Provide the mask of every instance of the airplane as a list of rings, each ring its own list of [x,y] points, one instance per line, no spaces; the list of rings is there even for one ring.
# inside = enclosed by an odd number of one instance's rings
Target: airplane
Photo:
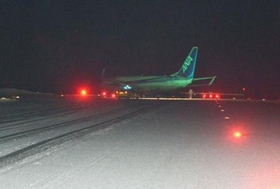
[[[193,47],[190,52],[186,59],[183,63],[180,69],[176,72],[170,75],[164,76],[122,76],[111,79],[104,80],[101,84],[102,88],[104,89],[101,95],[104,96],[108,95],[107,91],[116,91],[118,96],[119,91],[127,97],[132,94],[135,96],[144,95],[157,95],[169,93],[185,88],[187,86],[199,86],[212,85],[216,77],[216,76],[200,78],[194,78],[194,75],[197,57],[198,51],[198,47]],[[200,81],[203,80],[210,80],[210,82],[206,84],[198,84],[196,85],[192,83],[196,81]],[[102,73],[102,79],[104,74],[104,69]],[[116,95],[113,94],[114,98]]]

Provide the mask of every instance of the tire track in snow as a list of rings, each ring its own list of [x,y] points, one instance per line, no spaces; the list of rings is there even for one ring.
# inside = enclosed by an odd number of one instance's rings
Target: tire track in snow
[[[159,106],[160,105],[145,105],[143,106],[137,108],[137,109],[123,115],[113,118],[108,119],[99,123],[95,124],[79,129],[69,132],[62,134],[58,136],[43,140],[34,144],[32,144],[24,148],[15,151],[1,157],[0,158],[0,168],[1,168],[19,161],[36,154],[47,150],[54,146],[61,144],[69,140],[75,139],[79,137],[83,136],[91,132],[107,127],[111,125],[130,118],[137,115],[146,110],[150,110]]]

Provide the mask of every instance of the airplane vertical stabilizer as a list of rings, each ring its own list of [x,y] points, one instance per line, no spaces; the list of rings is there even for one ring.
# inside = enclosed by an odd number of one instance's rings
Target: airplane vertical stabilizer
[[[194,75],[196,63],[198,51],[198,47],[193,47],[190,52],[179,71],[172,75],[179,75],[184,77],[188,79],[193,79],[194,77]]]

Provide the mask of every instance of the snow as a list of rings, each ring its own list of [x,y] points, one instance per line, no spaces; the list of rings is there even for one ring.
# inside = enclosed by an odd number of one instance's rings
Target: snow
[[[170,102],[138,101],[111,101],[109,102],[93,102],[97,105],[93,108],[87,107],[73,111],[71,116],[59,121],[78,118],[82,115],[91,115],[93,111],[101,111],[102,103],[109,103],[104,109],[125,106],[128,112],[140,106],[158,103],[163,105],[141,113],[137,116],[109,126],[105,128],[55,146],[51,146],[48,150],[29,157],[23,160],[0,169],[0,188],[86,188],[116,188],[160,188],[164,189],[177,188],[258,188],[280,188],[280,157],[279,138],[271,137],[279,134],[279,129],[274,126],[279,123],[279,117],[271,119],[264,114],[268,110],[274,110],[275,115],[280,111],[278,105],[271,106],[248,103],[239,104],[226,102],[220,102],[231,120],[225,120],[224,115],[214,101],[205,102],[199,101],[176,101]],[[255,128],[246,137],[239,141],[233,141],[228,135],[229,127],[240,122],[244,124],[252,124],[246,128]],[[263,127],[257,123],[269,123],[265,136],[259,135]],[[237,107],[241,107],[252,113],[242,117],[242,120],[238,118],[242,114]],[[255,112],[260,112],[264,115],[260,118],[254,118]],[[56,122],[51,118],[49,122]],[[91,120],[92,124],[97,120]],[[259,106],[264,109],[258,110]],[[14,147],[19,144],[13,143]]]

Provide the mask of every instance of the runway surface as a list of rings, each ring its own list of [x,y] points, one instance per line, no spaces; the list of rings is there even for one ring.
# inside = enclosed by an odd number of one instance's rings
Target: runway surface
[[[168,189],[173,188],[247,188],[261,189],[280,188],[280,102],[250,101],[196,100],[123,100],[101,99],[89,97],[83,98],[75,96],[58,97],[50,96],[31,96],[9,101],[0,101],[0,188],[164,188]]]

